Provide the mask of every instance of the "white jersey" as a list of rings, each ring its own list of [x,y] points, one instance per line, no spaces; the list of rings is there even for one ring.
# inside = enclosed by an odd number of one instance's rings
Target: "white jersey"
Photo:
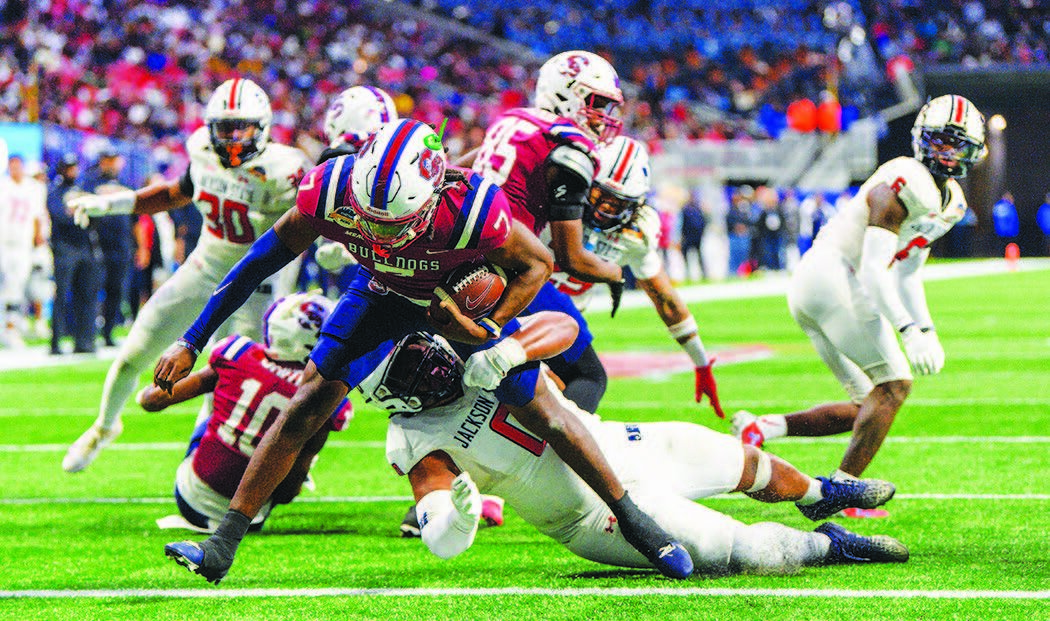
[[[647,280],[657,276],[663,268],[654,237],[649,245],[624,241],[626,235],[636,237],[643,235],[639,231],[628,226],[611,232],[598,229],[585,229],[583,235],[584,247],[605,260],[630,269],[636,279]],[[551,282],[562,292],[570,296],[578,309],[583,311],[593,297],[593,283],[583,282],[562,271],[556,271],[551,277]],[[643,205],[638,209],[651,211],[650,218],[659,223],[659,217],[651,206]],[[545,229],[542,238],[549,246],[550,240],[549,229]]]
[[[24,177],[19,183],[8,177],[0,179],[0,243],[12,252],[23,252],[27,255],[34,244],[34,227],[37,222],[41,228],[41,234],[45,235],[49,228],[49,219],[46,206],[46,186],[37,180],[30,177]],[[26,255],[25,261],[30,261]]]
[[[204,223],[197,254],[204,256],[209,263],[216,262],[223,274],[246,253],[248,247],[267,230],[290,208],[294,207],[298,184],[304,173],[312,167],[306,155],[299,149],[270,141],[261,153],[238,167],[228,169],[222,165],[211,144],[207,127],[201,127],[192,134],[186,144],[190,159],[189,172],[193,185],[193,200],[203,216]]]
[[[939,190],[933,176],[924,164],[911,157],[898,157],[880,166],[862,186],[859,191],[820,231],[814,243],[814,247],[836,249],[855,270],[859,268],[865,231],[869,218],[868,195],[873,187],[885,183],[895,191],[907,214],[900,228],[896,259],[903,260],[913,253],[921,250],[943,235],[966,214],[967,203],[961,188],[956,180],[950,178],[945,185],[943,193]]]

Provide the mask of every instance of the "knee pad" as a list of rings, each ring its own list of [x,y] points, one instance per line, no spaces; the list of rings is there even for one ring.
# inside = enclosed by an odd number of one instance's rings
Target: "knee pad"
[[[759,452],[759,456],[753,485],[745,491],[750,492],[757,492],[766,488],[769,484],[772,474],[772,468],[770,456],[764,452]]]

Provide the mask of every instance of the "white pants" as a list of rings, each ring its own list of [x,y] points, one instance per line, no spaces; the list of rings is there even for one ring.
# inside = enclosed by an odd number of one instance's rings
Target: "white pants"
[[[26,291],[32,266],[32,248],[4,245],[0,250],[0,301],[6,308],[13,309],[17,308],[19,316],[26,301]]]
[[[229,509],[230,499],[218,493],[205,483],[192,469],[193,454],[183,460],[176,472],[176,488],[180,497],[194,510],[208,519],[208,529],[212,531],[218,526]],[[272,508],[271,502],[267,501],[262,507],[253,520],[251,524],[261,524],[266,520]],[[194,521],[190,515],[182,516],[192,523]]]
[[[789,309],[796,321],[810,339],[824,363],[829,367],[854,403],[861,403],[874,386],[891,381],[912,379],[908,362],[899,345],[892,326],[878,311],[854,273],[853,269],[839,253],[832,249],[813,247],[802,258],[792,277],[788,293]]]

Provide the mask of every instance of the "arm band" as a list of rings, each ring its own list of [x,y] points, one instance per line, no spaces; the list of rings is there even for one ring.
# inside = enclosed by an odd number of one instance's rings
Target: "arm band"
[[[207,304],[193,324],[183,336],[183,340],[198,351],[203,350],[208,340],[221,325],[242,305],[267,277],[275,273],[297,257],[279,238],[271,228],[251,246],[245,256],[234,266],[209,299]]]
[[[477,520],[462,516],[454,507],[450,490],[436,490],[429,493],[418,501],[416,508],[421,530],[421,537],[424,543],[431,552],[442,559],[453,558],[470,547],[474,540],[478,524]]]
[[[686,341],[680,343],[696,367],[703,367],[709,365],[709,360],[702,342],[698,334],[698,328],[694,317],[691,315],[685,319],[674,325],[668,326],[668,330],[671,336],[677,341],[680,339],[688,337]]]
[[[891,271],[898,242],[898,234],[878,226],[868,226],[865,231],[861,261],[858,277],[880,312],[898,330],[913,320],[901,300],[895,276]]]

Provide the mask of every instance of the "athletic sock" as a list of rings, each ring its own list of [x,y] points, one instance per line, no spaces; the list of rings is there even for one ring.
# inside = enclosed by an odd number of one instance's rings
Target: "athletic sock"
[[[796,501],[796,505],[806,506],[814,504],[823,499],[821,488],[822,486],[821,482],[814,478],[810,477],[808,490],[802,498]]]

